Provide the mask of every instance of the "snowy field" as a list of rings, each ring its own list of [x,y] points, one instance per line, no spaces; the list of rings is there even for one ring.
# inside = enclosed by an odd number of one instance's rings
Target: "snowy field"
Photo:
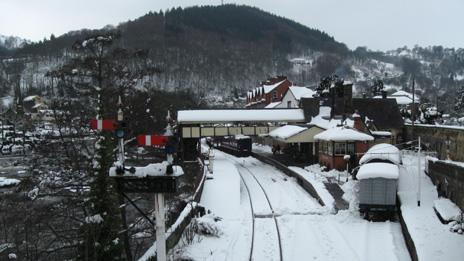
[[[335,216],[329,207],[323,207],[293,180],[276,169],[253,158],[237,158],[216,150],[213,179],[206,181],[201,203],[216,215],[224,218],[215,224],[221,232],[219,236],[199,236],[192,244],[180,243],[176,252],[176,257],[187,257],[196,260],[250,260],[250,254],[254,260],[410,260],[401,232],[400,224],[393,222],[369,222],[361,218],[356,209],[340,211]],[[346,184],[347,193],[352,194],[354,185]],[[346,199],[351,200],[352,196]]]

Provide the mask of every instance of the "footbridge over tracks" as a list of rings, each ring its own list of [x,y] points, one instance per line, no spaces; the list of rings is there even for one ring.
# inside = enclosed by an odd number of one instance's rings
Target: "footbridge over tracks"
[[[279,123],[301,123],[306,122],[303,109],[219,109],[217,110],[184,110],[178,111],[177,118],[179,129],[181,156],[184,161],[190,161],[195,160],[198,155],[199,150],[199,139],[203,137],[220,137],[238,135],[254,136],[267,134],[274,129],[279,127]]]
[[[301,123],[305,122],[305,117],[302,109],[220,109],[218,110],[186,110],[178,111],[177,122],[180,128],[180,134],[181,138],[222,137],[220,136],[243,135],[254,136],[262,134],[266,134],[278,127],[278,124],[282,122],[291,123]]]

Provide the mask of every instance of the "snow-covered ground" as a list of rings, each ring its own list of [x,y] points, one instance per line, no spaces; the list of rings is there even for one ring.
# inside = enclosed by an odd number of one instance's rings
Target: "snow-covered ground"
[[[305,179],[310,182],[330,212],[335,212],[334,199],[333,197],[326,188],[324,184],[324,182],[328,182],[327,178],[314,172],[311,172],[307,170],[301,168],[299,167],[291,166],[288,168],[299,174]]]
[[[238,158],[216,151],[213,179],[206,181],[201,203],[216,215],[224,219],[216,223],[222,232],[218,237],[198,235],[199,238],[190,244],[181,243],[178,247],[177,256],[189,257],[195,260],[250,260],[250,252],[255,260],[280,260],[280,254],[283,260],[410,260],[401,232],[400,224],[393,222],[370,222],[361,218],[354,204],[350,210],[340,211],[334,216],[329,208],[320,206],[317,201],[299,186],[295,180],[285,175],[276,169],[253,158]],[[297,169],[305,173],[308,180],[319,183],[314,185],[318,191],[323,191],[321,177],[307,170]],[[351,181],[343,186],[347,194],[347,200],[355,203],[355,182]],[[321,193],[325,199],[331,196]],[[255,219],[253,224],[252,207]]]
[[[257,143],[253,143],[252,146],[252,150],[253,152],[262,153],[272,153],[272,147],[268,145],[264,145]]]
[[[294,216],[286,216],[279,218],[282,229],[283,238],[284,260],[378,260],[409,260],[409,255],[402,239],[400,224],[389,222],[369,222],[348,211],[341,211],[336,215],[316,215]]]
[[[416,155],[406,153],[403,157],[403,166],[400,171],[398,194],[401,200],[401,208],[403,216],[416,248],[419,260],[423,261],[456,260],[464,260],[464,236],[450,232],[449,225],[445,225],[441,223],[434,211],[434,203],[438,198],[438,196],[436,188],[424,171],[425,163],[425,158],[421,158],[421,169],[420,173],[421,191],[421,206],[417,207],[418,169],[417,159]]]

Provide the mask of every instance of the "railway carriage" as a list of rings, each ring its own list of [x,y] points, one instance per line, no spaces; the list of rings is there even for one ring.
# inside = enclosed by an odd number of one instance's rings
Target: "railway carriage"
[[[376,162],[378,163],[368,163],[361,166],[357,174],[357,178],[359,181],[359,208],[362,213],[369,214],[369,212],[382,212],[391,213],[395,211],[396,207],[396,199],[399,171],[398,166],[394,164]]]
[[[355,177],[359,180],[359,210],[368,218],[370,213],[387,214],[387,216],[391,216],[396,209],[396,201],[399,172],[399,166],[402,162],[400,151],[392,145],[388,144],[377,144],[368,150],[364,156],[360,160],[360,166]]]
[[[252,140],[249,136],[241,135],[234,135],[236,136],[232,136],[226,137],[220,140],[219,145],[219,149],[238,157],[247,157],[251,155],[252,147]]]

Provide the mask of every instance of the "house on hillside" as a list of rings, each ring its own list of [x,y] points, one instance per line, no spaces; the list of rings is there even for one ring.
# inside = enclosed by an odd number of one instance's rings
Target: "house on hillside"
[[[13,106],[14,102],[14,97],[10,96],[0,97],[0,113],[6,112],[9,109]]]
[[[418,113],[418,107],[420,103],[420,98],[418,95],[414,95],[414,100],[413,98],[413,94],[408,92],[404,91],[401,90],[387,96],[385,91],[381,94],[383,95],[374,96],[373,98],[378,99],[395,99],[400,111],[406,112],[408,111],[412,111],[413,108],[415,108],[415,112]]]
[[[310,124],[314,124],[326,129],[340,124],[340,120],[347,121],[352,121],[352,116],[355,112],[360,115],[363,125],[363,129],[370,135],[376,138],[375,143],[391,143],[393,144],[401,142],[402,132],[404,121],[401,114],[400,109],[395,99],[384,96],[383,98],[352,98],[352,83],[343,84],[342,90],[335,90],[335,88],[328,93],[321,97],[302,97],[300,101],[300,105],[307,119],[311,119]]]
[[[46,105],[41,97],[37,95],[32,95],[23,99],[23,107],[26,112],[36,113],[40,110],[48,109],[47,105]]]
[[[246,108],[264,108],[272,103],[277,104],[277,102],[281,102],[284,94],[292,84],[287,78],[286,76],[278,76],[270,79],[260,83],[260,85],[251,91],[250,90],[247,94]]]
[[[300,101],[302,97],[312,98],[316,93],[317,92],[307,87],[294,86],[290,86],[286,92],[285,93],[281,101],[274,107],[272,108],[299,108],[300,106]]]

